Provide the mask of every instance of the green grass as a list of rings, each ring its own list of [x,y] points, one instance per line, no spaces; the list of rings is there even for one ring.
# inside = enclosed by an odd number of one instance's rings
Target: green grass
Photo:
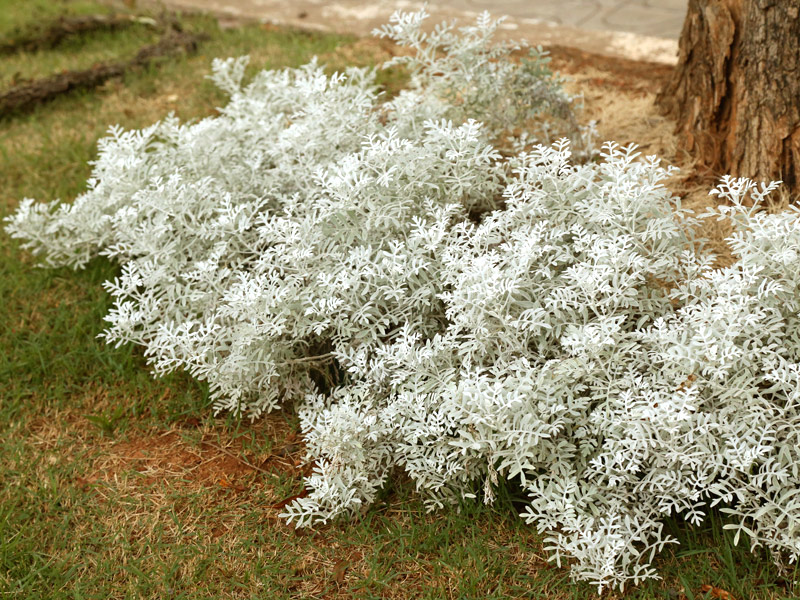
[[[157,43],[160,33],[154,29],[142,24],[135,24],[125,31],[98,31],[82,35],[78,38],[70,38],[53,49],[45,49],[34,52],[17,53],[4,56],[0,68],[0,82],[4,87],[11,84],[13,80],[22,78],[33,79],[47,76],[66,69],[77,70],[89,69],[97,63],[122,60],[133,58],[141,45]]]
[[[31,25],[39,25],[44,21],[68,15],[107,14],[113,11],[113,7],[90,0],[28,0],[21,2],[10,0],[3,0],[0,4],[0,35],[5,35],[10,32],[16,31],[23,27]]]
[[[303,489],[295,417],[287,411],[252,423],[210,414],[207,390],[183,374],[154,380],[138,348],[110,348],[97,339],[110,303],[100,284],[117,273],[114,265],[98,259],[81,271],[43,269],[4,234],[0,234],[0,507],[0,592],[3,598],[516,598],[581,599],[595,596],[590,586],[570,584],[566,570],[547,562],[540,538],[516,516],[514,493],[504,489],[493,507],[471,504],[433,515],[425,513],[408,482],[395,483],[359,522],[328,525],[311,532],[296,531],[278,519],[276,504]],[[380,49],[346,37],[248,27],[222,31],[210,17],[184,18],[187,27],[211,35],[196,56],[183,57],[130,74],[95,91],[72,94],[0,122],[0,217],[12,211],[21,197],[71,199],[84,188],[97,140],[111,123],[141,128],[172,110],[185,120],[210,115],[224,99],[205,79],[212,57],[250,53],[254,68],[298,65],[316,54],[332,65],[381,60]],[[766,556],[735,546],[717,517],[696,531],[671,521],[668,525],[683,543],[661,556],[657,566],[666,578],[627,592],[624,598],[700,598],[703,584],[729,591],[734,599],[794,597]],[[24,69],[23,78],[90,64],[103,52],[104,60],[123,57],[153,38],[145,27],[86,36],[54,50],[4,58],[2,73]],[[105,10],[89,2],[20,2],[1,0],[0,35],[32,18],[41,20],[66,10],[72,13]],[[391,72],[381,75],[390,92],[403,83],[402,73]]]

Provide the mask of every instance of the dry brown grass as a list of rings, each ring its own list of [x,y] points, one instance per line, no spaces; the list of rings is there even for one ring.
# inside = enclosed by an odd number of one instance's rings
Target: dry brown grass
[[[219,581],[244,579],[254,563],[270,562],[288,551],[296,555],[291,570],[285,573],[287,598],[351,598],[359,585],[370,577],[377,552],[392,564],[393,578],[382,587],[382,597],[402,599],[420,596],[433,586],[446,593],[441,597],[459,598],[459,583],[470,574],[463,568],[437,564],[436,554],[446,548],[430,548],[416,559],[407,552],[395,552],[392,542],[383,542],[379,549],[367,540],[361,543],[346,540],[348,526],[322,527],[312,531],[294,530],[280,521],[278,503],[285,494],[285,477],[300,483],[302,449],[283,418],[269,416],[248,427],[273,440],[284,440],[265,453],[244,449],[241,440],[232,436],[229,426],[191,420],[164,431],[134,432],[120,439],[100,437],[89,422],[74,413],[62,413],[30,423],[28,440],[43,465],[38,476],[44,477],[48,466],[79,457],[86,472],[57,484],[71,486],[94,498],[94,506],[76,512],[79,525],[72,532],[76,540],[92,537],[98,526],[104,531],[107,543],[101,553],[103,561],[118,562],[121,569],[112,585],[119,590],[133,591],[124,570],[165,561],[173,545],[191,544],[197,547],[175,576],[188,579],[201,565],[204,546],[214,546],[216,555],[229,558],[216,563],[210,577]],[[558,570],[546,561],[534,531],[522,532],[505,520],[484,525],[492,537],[492,551],[506,552],[512,563],[534,578]],[[392,532],[435,530],[447,522],[442,514],[422,515],[402,501],[389,502],[376,510],[393,523]],[[246,542],[253,536],[254,510],[262,527],[273,530],[257,547]],[[547,580],[542,587],[553,600],[570,597],[556,582]],[[233,590],[223,597],[248,597]],[[77,576],[93,567],[86,563]],[[248,589],[246,593],[258,593],[257,586]],[[160,588],[161,593],[169,594],[169,588]]]

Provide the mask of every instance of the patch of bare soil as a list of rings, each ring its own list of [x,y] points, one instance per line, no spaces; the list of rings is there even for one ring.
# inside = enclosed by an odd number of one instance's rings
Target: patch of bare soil
[[[148,485],[163,480],[178,478],[185,484],[218,485],[245,492],[247,485],[239,483],[246,481],[247,476],[257,472],[257,468],[248,461],[249,457],[234,444],[229,443],[227,448],[218,445],[214,434],[204,434],[197,443],[189,443],[181,436],[179,431],[168,431],[161,434],[137,437],[110,447],[102,458],[93,465],[95,470],[86,479],[87,484],[97,480],[111,481],[128,472],[133,472],[142,477],[142,483]]]
[[[120,490],[141,493],[160,485],[186,493],[206,491],[249,492],[255,485],[262,493],[282,479],[301,481],[302,477],[309,474],[310,466],[303,461],[306,446],[284,416],[277,414],[268,415],[256,422],[234,429],[211,418],[190,417],[175,423],[167,430],[139,430],[130,427],[127,433],[105,432],[93,421],[93,412],[107,413],[121,402],[163,402],[164,398],[140,399],[118,398],[113,391],[90,386],[76,400],[74,408],[66,409],[32,420],[27,426],[27,437],[43,459],[42,464],[69,463],[79,459],[82,468],[70,483],[81,489],[108,486]],[[274,509],[282,508],[288,500],[279,494],[274,496]]]
[[[304,447],[296,433],[288,431],[280,418],[267,418],[251,426],[254,430],[275,441],[276,445],[267,451],[244,447],[243,438],[234,436],[223,427],[196,426],[198,419],[189,419],[180,427],[163,432],[131,435],[127,439],[109,445],[96,455],[91,468],[79,484],[87,485],[97,482],[111,483],[124,478],[134,478],[138,486],[150,486],[157,483],[191,489],[224,489],[237,492],[246,492],[266,475],[287,475],[298,480],[306,473],[302,462]]]

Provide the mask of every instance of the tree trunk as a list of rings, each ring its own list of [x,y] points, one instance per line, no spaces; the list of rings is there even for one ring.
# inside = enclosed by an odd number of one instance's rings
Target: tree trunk
[[[759,180],[781,180],[793,198],[800,194],[800,0],[691,0],[679,43],[679,61],[673,76],[655,100],[663,112],[676,120],[681,146],[692,154],[700,165],[716,176],[727,174]]]

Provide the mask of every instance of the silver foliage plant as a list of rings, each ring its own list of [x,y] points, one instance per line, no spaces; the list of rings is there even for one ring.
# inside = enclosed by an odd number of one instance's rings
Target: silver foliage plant
[[[715,191],[726,203],[711,215],[734,223],[730,244],[739,261],[720,269],[692,232],[698,223],[661,184],[672,171],[630,149],[607,143],[595,161],[574,160],[590,151],[586,133],[575,128],[569,99],[538,54],[519,64],[489,43],[497,23],[486,16],[458,33],[448,25],[422,34],[425,13],[399,14],[379,32],[416,51],[400,60],[412,70],[411,86],[389,101],[381,101],[372,69],[353,69],[329,77],[315,61],[298,69],[260,72],[244,86],[246,59],[216,60],[212,80],[231,97],[218,116],[185,125],[171,117],[142,131],[113,130],[101,143],[88,190],[71,204],[22,202],[5,229],[50,265],[82,266],[97,254],[119,261],[122,273],[105,287],[115,300],[104,336],[111,344],[140,343],[157,374],[183,367],[210,384],[216,408],[257,416],[289,401],[298,409],[314,473],[305,481],[310,494],[286,507],[285,518],[303,527],[364,510],[397,469],[410,475],[432,509],[478,495],[490,503],[501,480],[519,480],[530,501],[522,517],[545,533],[554,560],[567,560],[575,577],[605,587],[656,576],[652,557],[673,540],[663,531],[662,518],[676,514],[695,524],[721,502],[738,532],[785,563],[800,555],[800,273],[800,220],[796,209],[773,215],[758,209],[773,188],[727,177]],[[496,145],[542,112],[577,140],[531,146],[519,135],[513,153]]]

